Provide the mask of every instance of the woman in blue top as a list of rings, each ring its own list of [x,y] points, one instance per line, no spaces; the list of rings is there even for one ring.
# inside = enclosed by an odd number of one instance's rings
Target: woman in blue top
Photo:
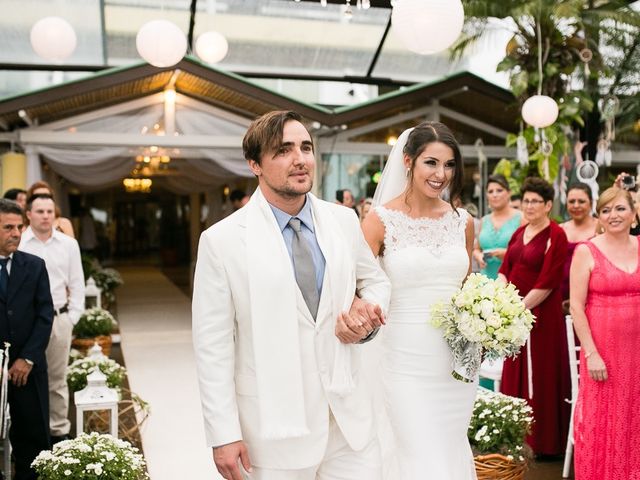
[[[493,279],[497,278],[498,271],[501,265],[509,241],[512,235],[522,222],[522,216],[520,211],[509,206],[511,193],[508,182],[503,175],[493,175],[488,178],[486,192],[491,213],[483,217],[480,226],[475,247],[473,253],[473,257],[481,268],[481,273]]]

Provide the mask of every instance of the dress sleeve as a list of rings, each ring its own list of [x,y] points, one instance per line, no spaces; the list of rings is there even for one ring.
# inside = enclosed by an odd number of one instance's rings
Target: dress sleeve
[[[551,243],[545,255],[542,269],[533,288],[536,289],[553,289],[557,288],[561,285],[563,278],[564,268],[568,252],[568,241],[564,230],[552,221],[551,225],[550,240]]]
[[[504,256],[503,261],[498,272],[503,275],[509,280],[509,278],[512,267],[513,259],[512,261],[513,249],[513,245],[517,242],[520,237],[520,229],[523,227],[519,227],[513,234],[510,239]]]

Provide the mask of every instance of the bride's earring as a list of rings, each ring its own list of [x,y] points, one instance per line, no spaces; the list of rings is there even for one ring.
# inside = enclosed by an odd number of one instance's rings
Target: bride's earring
[[[406,173],[405,173],[407,178],[409,177],[410,173],[410,169],[408,166],[406,169]]]

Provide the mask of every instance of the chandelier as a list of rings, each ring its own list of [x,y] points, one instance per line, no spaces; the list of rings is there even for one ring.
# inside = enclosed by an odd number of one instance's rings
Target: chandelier
[[[153,181],[149,178],[123,178],[123,184],[127,193],[150,193]]]

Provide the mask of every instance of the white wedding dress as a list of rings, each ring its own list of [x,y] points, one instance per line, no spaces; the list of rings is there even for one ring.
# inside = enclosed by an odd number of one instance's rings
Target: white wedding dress
[[[374,375],[369,374],[370,380],[383,386],[383,393],[379,391],[375,396],[384,398],[386,414],[379,417],[386,480],[468,480],[476,478],[472,453],[466,436],[476,393],[477,383],[464,383],[452,377],[452,355],[439,330],[429,324],[430,305],[438,301],[447,301],[460,286],[467,273],[469,262],[465,242],[465,230],[468,214],[464,209],[448,213],[439,219],[420,218],[414,219],[401,212],[378,206],[374,209],[385,226],[384,251],[380,261],[392,284],[391,301],[387,317],[387,325],[382,328],[380,338],[374,341],[370,352],[362,352],[369,362],[379,354],[381,369],[372,368]]]

